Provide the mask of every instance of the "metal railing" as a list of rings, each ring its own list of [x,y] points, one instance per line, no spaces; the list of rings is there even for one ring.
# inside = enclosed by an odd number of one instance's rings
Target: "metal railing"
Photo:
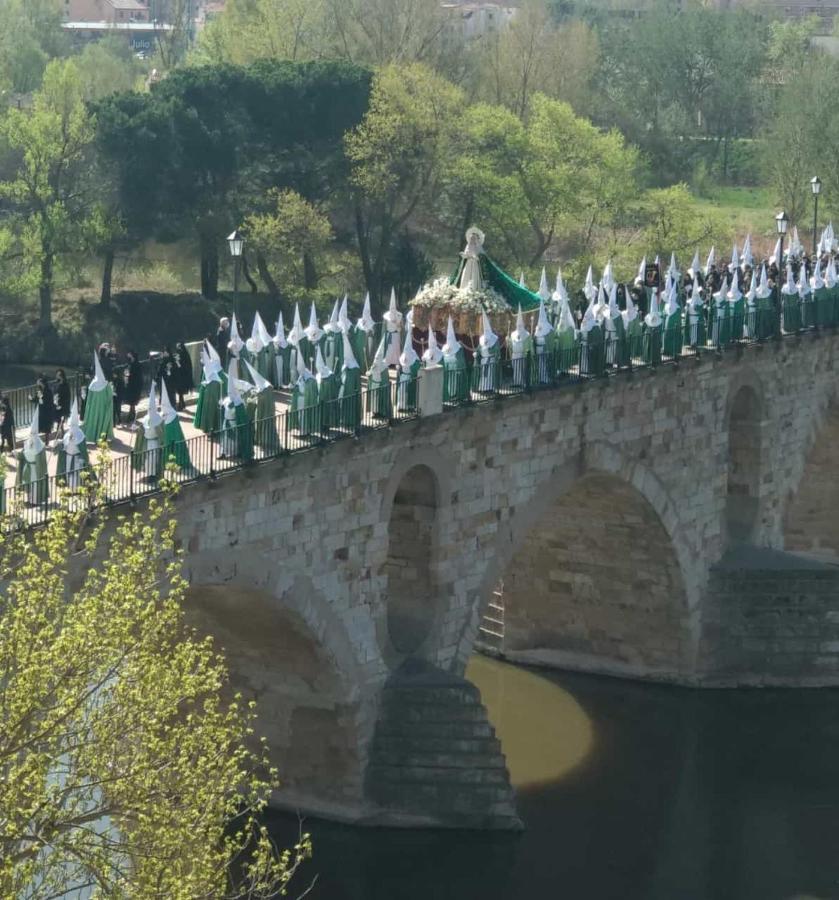
[[[531,354],[521,359],[501,358],[482,361],[480,356],[460,369],[445,368],[443,382],[444,410],[609,377],[619,377],[634,370],[675,364],[710,353],[722,354],[729,348],[791,338],[803,332],[839,325],[839,291],[803,302],[786,297],[736,315],[718,316],[714,308],[688,317],[676,327],[650,329],[626,336],[606,333],[601,341],[581,340],[570,346]],[[376,388],[366,388],[350,396],[283,413],[239,427],[179,442],[162,451],[176,462],[170,476],[180,484],[216,478],[227,472],[364,434],[418,417],[418,379],[400,379]],[[105,490],[108,504],[126,502],[159,491],[160,449],[138,454],[133,452],[112,461]],[[17,522],[32,526],[44,522],[56,504],[66,477],[59,475],[43,478],[37,487],[0,489],[0,511],[14,511]]]
[[[379,387],[365,389],[350,395],[235,426],[141,452],[133,451],[111,460],[104,471],[105,483],[100,486],[106,505],[132,502],[144,496],[159,492],[163,476],[179,484],[217,478],[235,470],[366,434],[418,416],[416,402],[417,378],[406,378],[399,382],[389,382]],[[14,487],[0,489],[0,514],[8,515],[11,525],[34,526],[45,523],[66,492],[71,496],[83,478],[96,477],[96,466],[92,465],[71,474],[60,473]]]

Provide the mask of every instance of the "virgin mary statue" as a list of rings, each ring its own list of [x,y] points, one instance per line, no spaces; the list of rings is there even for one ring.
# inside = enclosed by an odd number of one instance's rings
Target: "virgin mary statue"
[[[485,236],[477,227],[470,227],[466,233],[467,245],[460,255],[464,259],[458,287],[464,289],[471,287],[475,290],[481,290],[483,286],[480,263],[480,257],[484,252],[483,247]]]

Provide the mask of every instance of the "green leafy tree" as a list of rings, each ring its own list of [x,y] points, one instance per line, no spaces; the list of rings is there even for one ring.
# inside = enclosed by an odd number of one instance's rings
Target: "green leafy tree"
[[[333,236],[328,218],[312,204],[293,190],[272,190],[269,195],[270,211],[251,215],[245,220],[244,229],[248,239],[248,245],[254,249],[257,255],[261,275],[276,296],[314,289],[318,286],[319,262],[325,256]]]
[[[276,897],[311,850],[306,836],[293,851],[278,854],[258,818],[276,781],[262,746],[253,750],[254,708],[231,694],[226,665],[210,643],[185,627],[182,610],[185,588],[170,501],[152,501],[145,513],[135,512],[111,522],[87,519],[85,497],[70,498],[44,528],[31,532],[0,529],[0,827],[0,894],[4,897],[57,898],[78,896],[196,898]]]
[[[59,0],[0,0],[0,90],[9,90],[23,95],[38,89],[47,64],[52,58],[65,55],[68,50],[67,42],[61,30],[62,10]]]
[[[419,64],[405,67],[390,66],[380,70],[375,79],[368,113],[358,127],[349,132],[345,139],[346,152],[352,166],[353,204],[357,245],[366,285],[376,303],[384,290],[383,275],[394,239],[410,220],[435,207],[447,160],[451,154],[465,102],[461,91],[440,76]]]
[[[91,180],[91,151],[94,125],[83,101],[83,88],[77,65],[71,60],[55,60],[47,66],[42,85],[35,96],[32,110],[9,109],[0,127],[0,133],[19,156],[17,171],[11,180],[0,183],[0,195],[9,200],[14,212],[19,252],[25,262],[27,282],[37,287],[40,300],[40,329],[47,331],[52,328],[52,306],[57,264],[62,255],[75,254],[85,251],[87,237],[86,230],[94,201]]]

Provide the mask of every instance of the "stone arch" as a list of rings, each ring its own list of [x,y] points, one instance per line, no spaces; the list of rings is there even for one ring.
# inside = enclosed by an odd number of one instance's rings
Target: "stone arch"
[[[305,577],[281,578],[262,555],[244,550],[222,565],[198,555],[189,559],[190,584],[185,605],[188,622],[202,634],[209,634],[224,653],[230,673],[231,690],[257,702],[256,736],[267,739],[270,760],[280,774],[281,786],[272,799],[272,805],[350,821],[364,816],[363,777],[369,734],[365,722],[370,718],[362,674],[344,627]]]
[[[385,658],[393,668],[408,656],[422,656],[422,648],[432,634],[440,611],[434,576],[435,569],[438,515],[444,495],[438,473],[429,455],[413,455],[394,469],[385,491],[383,506],[383,519],[388,522],[388,538],[387,553],[382,567],[384,607],[379,636]]]
[[[834,397],[822,417],[806,457],[797,490],[788,498],[783,519],[783,533],[784,549],[817,557],[826,561],[839,561],[839,466],[836,455],[839,444],[839,399]]]
[[[728,546],[749,543],[754,540],[759,521],[762,425],[764,414],[764,401],[758,381],[747,373],[732,382],[728,397],[726,416],[728,443],[728,451],[726,463],[726,493],[724,522],[726,541]]]
[[[615,447],[599,443],[589,445],[581,455],[556,467],[547,485],[539,486],[531,501],[504,524],[488,559],[474,612],[458,649],[458,665],[466,666],[484,609],[497,582],[504,580],[505,610],[511,600],[522,611],[518,619],[506,619],[516,649],[508,654],[523,660],[614,674],[676,679],[693,668],[699,635],[698,602],[702,586],[695,570],[695,557],[679,526],[676,506],[658,479],[643,465],[626,460]],[[534,590],[542,593],[541,612],[527,603]],[[632,592],[648,593],[640,604]]]

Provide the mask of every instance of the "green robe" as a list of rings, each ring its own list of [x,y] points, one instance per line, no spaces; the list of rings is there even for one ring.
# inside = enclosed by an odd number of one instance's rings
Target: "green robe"
[[[356,431],[361,424],[361,393],[360,368],[353,368],[343,368],[341,375],[341,382],[338,396],[339,400],[339,425]]]
[[[276,388],[286,387],[290,383],[291,375],[291,367],[292,347],[287,342],[284,348],[274,344],[274,371],[269,379]]]
[[[580,374],[593,377],[602,375],[605,370],[605,347],[602,329],[599,324],[595,324],[586,332],[581,332],[580,365]]]
[[[376,419],[391,419],[393,415],[391,392],[391,383],[388,369],[384,368],[378,372],[372,369],[368,374],[366,397],[366,404],[367,414]]]
[[[789,294],[781,292],[782,308],[782,318],[783,330],[787,333],[795,333],[801,329],[801,305],[799,299],[798,294]]]
[[[422,365],[418,358],[408,367],[399,366],[397,396],[397,409],[402,412],[414,412],[417,407],[417,378]]]
[[[730,343],[731,333],[730,305],[725,298],[720,302],[714,301],[711,311],[712,320],[711,323],[711,339],[714,346],[720,347]]]
[[[188,443],[186,443],[181,424],[177,415],[172,421],[164,424],[164,460],[166,465],[173,461],[180,470],[188,470],[191,466]]]
[[[326,365],[335,373],[339,373],[343,362],[343,334],[339,329],[334,331],[331,330],[326,332],[323,343],[323,354]]]
[[[817,324],[816,311],[816,306],[812,292],[808,292],[804,297],[800,297],[801,323],[801,328],[810,328]]]
[[[47,469],[46,450],[43,449],[37,453],[33,462],[27,460],[24,451],[18,451],[17,456],[17,465],[16,486],[18,490],[26,492],[26,503],[33,506],[41,505],[47,502],[49,497],[49,483]]]
[[[579,363],[579,338],[577,332],[569,327],[564,330],[557,332],[557,368],[560,373],[568,373],[573,367]]]
[[[820,324],[828,326],[833,326],[839,323],[839,310],[836,305],[839,301],[839,285],[832,288],[825,288],[825,296],[822,308],[824,319]]]
[[[763,298],[756,298],[754,316],[755,316],[754,327],[754,336],[759,340],[764,340],[774,335],[777,330],[777,317],[772,300],[771,296]]]
[[[735,342],[743,340],[745,320],[745,298],[742,296],[735,301],[729,301],[729,314],[731,322],[731,327],[730,340]]]
[[[164,433],[164,428],[162,424],[153,427],[151,436],[147,437],[145,428],[142,423],[137,433],[131,456],[131,465],[134,470],[142,473],[148,480],[155,480],[160,478],[163,472],[164,462],[164,454],[163,449],[165,440]],[[154,446],[150,446],[150,440],[155,442]]]
[[[339,413],[337,400],[340,386],[338,376],[334,375],[326,376],[318,375],[316,379],[318,386],[318,399],[321,409],[322,428],[329,428],[339,424]]]
[[[222,390],[227,388],[222,382],[214,379],[209,382],[202,381],[199,387],[198,396],[193,422],[193,426],[207,434],[215,434],[220,428],[220,411],[219,407],[221,400]],[[225,373],[219,373],[219,379],[226,378]]]
[[[221,436],[221,451],[226,459],[239,459],[246,462],[253,459],[253,429],[244,403],[233,405],[233,415],[229,414],[229,406],[224,406],[225,413],[222,419]]]
[[[81,486],[81,474],[89,471],[89,456],[86,444],[78,444],[78,453],[74,455],[68,455],[63,443],[59,443],[56,473],[57,477],[64,482],[67,487],[73,489]],[[68,460],[71,461],[71,469],[68,473]]]
[[[113,388],[108,382],[103,389],[95,391],[89,389],[85,406],[85,414],[82,429],[88,443],[98,443],[103,436],[108,441],[113,440],[113,419],[114,415],[113,400]]]
[[[628,366],[630,361],[629,352],[629,346],[627,341],[625,328],[622,315],[610,318],[613,328],[606,331],[607,351],[607,363],[620,367],[624,367]]]
[[[680,356],[682,348],[683,331],[681,310],[679,309],[664,318],[663,349],[663,353],[668,356],[675,358]]]
[[[557,367],[556,362],[556,333],[552,331],[541,338],[533,337],[534,358],[536,382],[543,385],[551,384],[554,379]]]
[[[281,445],[277,428],[273,390],[266,388],[257,394],[251,393],[246,404],[246,410],[253,427],[254,439],[254,444],[262,449],[266,456],[275,456],[281,451]]]
[[[463,348],[461,346],[452,357],[443,353],[444,383],[444,402],[457,403],[465,401],[469,397],[470,391],[469,380]]]
[[[532,337],[528,334],[522,338],[518,338],[515,333],[511,333],[507,339],[512,371],[512,383],[514,387],[527,387],[531,384],[532,378],[531,365],[532,367],[533,345]]]
[[[644,351],[643,355],[645,363],[652,366],[656,366],[660,364],[662,359],[662,325],[650,326],[645,323],[644,328]]]
[[[366,371],[369,367],[372,356],[369,350],[370,338],[367,332],[354,325],[349,334],[349,338],[355,358],[362,370]]]
[[[292,392],[290,412],[290,428],[304,436],[308,436],[319,431],[319,420],[318,391],[316,379],[311,374],[307,377],[301,376],[294,385]]]

